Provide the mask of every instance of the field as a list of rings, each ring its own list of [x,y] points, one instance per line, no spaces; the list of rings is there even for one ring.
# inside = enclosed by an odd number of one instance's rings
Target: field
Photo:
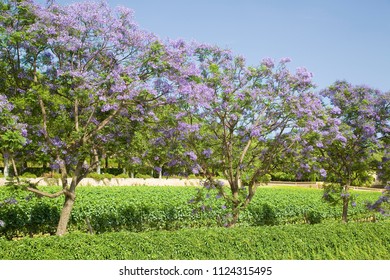
[[[214,200],[209,206],[211,211],[197,212],[189,202],[196,192],[196,187],[79,187],[75,206],[73,210],[69,229],[70,233],[64,237],[48,236],[54,234],[63,200],[38,198],[23,192],[15,192],[6,188],[0,188],[0,202],[12,196],[18,203],[5,204],[0,209],[0,216],[6,225],[0,228],[0,240],[1,246],[0,259],[209,259],[390,259],[390,227],[389,218],[367,211],[364,202],[377,200],[378,192],[354,191],[357,196],[357,206],[350,209],[349,217],[350,223],[345,225],[340,222],[341,209],[323,203],[321,190],[295,187],[269,187],[259,188],[249,208],[243,212],[237,227],[228,229],[222,227],[222,221],[225,214],[221,200]],[[47,187],[47,191],[55,191],[56,187]]]

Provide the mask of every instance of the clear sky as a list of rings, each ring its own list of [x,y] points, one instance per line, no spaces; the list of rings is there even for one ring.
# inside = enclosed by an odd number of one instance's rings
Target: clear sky
[[[320,90],[338,80],[343,79],[357,85],[365,84],[386,91],[390,91],[390,0],[272,0],[123,0],[106,1],[114,7],[120,5],[134,9],[136,20],[142,28],[152,32],[162,38],[183,39],[214,44],[231,49],[237,54],[243,55],[251,65],[257,65],[264,57],[271,57],[277,61],[284,56],[292,59],[290,65],[291,70],[301,66],[308,68],[314,75],[314,80]],[[71,0],[56,0],[61,4],[67,4],[78,1]],[[46,1],[38,0],[39,4]]]

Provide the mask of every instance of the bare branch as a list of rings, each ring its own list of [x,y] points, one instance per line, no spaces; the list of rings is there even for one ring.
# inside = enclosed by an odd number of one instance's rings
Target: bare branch
[[[50,198],[55,198],[60,196],[64,194],[65,192],[65,190],[64,189],[56,193],[51,194],[37,189],[38,188],[30,187],[25,188],[29,191],[39,195],[42,196]]]

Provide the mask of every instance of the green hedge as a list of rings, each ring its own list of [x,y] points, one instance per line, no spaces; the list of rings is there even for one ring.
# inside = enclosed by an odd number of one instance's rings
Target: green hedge
[[[71,233],[62,237],[53,236],[34,238],[26,238],[16,241],[8,241],[4,238],[0,238],[0,259],[22,259],[26,260],[45,259],[52,260],[56,259],[67,260],[79,259],[98,260],[110,259],[115,260],[142,260],[179,259],[183,260],[200,259],[214,259],[221,260],[236,259],[247,260],[251,259],[300,260],[329,260],[336,259],[345,260],[389,259],[390,253],[390,223],[386,221],[374,223],[355,223],[343,224],[334,222],[314,225],[290,225],[266,227],[255,227],[217,228],[186,229],[175,231],[154,231],[138,233],[126,232],[106,233],[98,235],[90,235],[83,233]]]
[[[210,203],[211,211],[193,213],[194,206],[187,202],[196,194],[196,188],[192,187],[78,187],[75,205],[71,217],[69,231],[88,231],[88,221],[95,233],[124,230],[137,232],[141,231],[162,229],[167,230],[221,225],[226,211],[222,207],[223,201],[219,199]],[[311,223],[312,224],[327,220],[340,220],[341,207],[332,207],[321,200],[322,190],[312,189],[279,187],[281,188],[259,188],[249,208],[241,214],[239,224],[249,226]],[[0,191],[0,201],[3,205],[0,209],[0,220],[4,221],[5,226],[0,227],[0,236],[12,237],[55,232],[63,201],[62,197],[56,199],[38,198],[26,192],[15,192],[3,187]],[[369,220],[374,214],[367,211],[363,204],[367,200],[375,201],[378,197],[378,193],[361,192],[358,198],[358,206],[350,209],[350,220]],[[14,197],[19,202],[15,204],[4,203],[5,198]],[[47,187],[46,191],[55,192],[59,190],[53,187]]]

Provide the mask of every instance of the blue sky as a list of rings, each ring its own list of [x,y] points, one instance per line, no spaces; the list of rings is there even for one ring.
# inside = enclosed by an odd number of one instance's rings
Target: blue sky
[[[330,0],[326,1],[314,0],[298,0],[292,1],[280,0],[162,0],[114,0],[106,1],[114,7],[120,5],[134,9],[136,20],[142,28],[152,32],[162,38],[183,39],[214,44],[231,49],[237,54],[243,55],[251,65],[257,65],[264,57],[271,57],[277,61],[283,57],[289,57],[293,60],[290,64],[291,71],[300,66],[308,68],[314,75],[314,80],[320,90],[340,79],[344,79],[356,85],[364,84],[386,91],[390,91],[390,0]],[[78,1],[58,0],[57,3],[66,4]],[[43,4],[44,0],[37,1]]]

